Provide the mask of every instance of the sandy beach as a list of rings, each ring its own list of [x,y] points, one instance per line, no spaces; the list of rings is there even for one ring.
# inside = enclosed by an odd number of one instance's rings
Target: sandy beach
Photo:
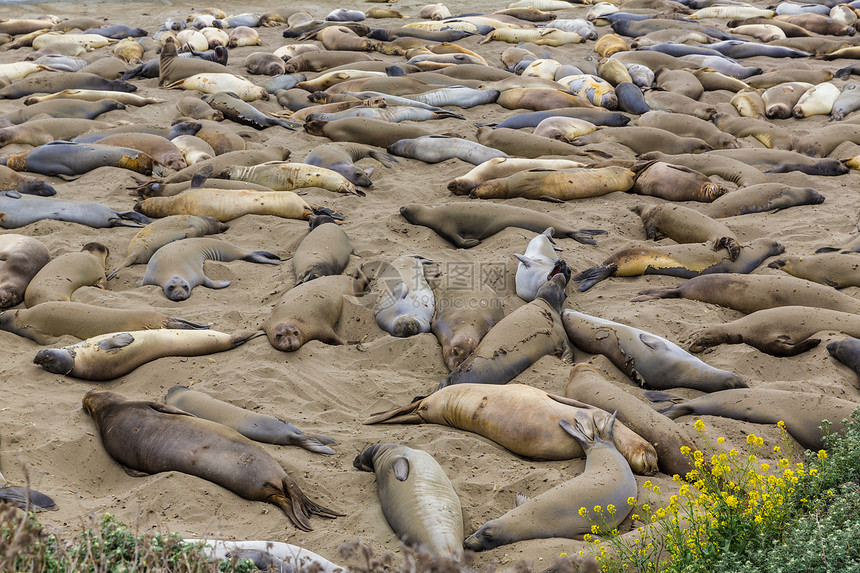
[[[536,495],[583,471],[584,459],[547,462],[518,457],[481,436],[438,425],[361,425],[370,414],[394,408],[433,391],[447,373],[436,337],[428,333],[398,340],[377,327],[372,308],[364,299],[346,302],[337,331],[352,344],[331,347],[315,340],[294,353],[279,352],[263,336],[228,352],[193,358],[160,358],[112,382],[94,383],[48,373],[32,363],[39,344],[1,330],[0,468],[11,483],[23,483],[22,463],[28,467],[33,487],[53,497],[61,509],[38,516],[43,523],[68,531],[80,530],[91,516],[107,512],[142,530],[165,529],[187,536],[284,541],[310,549],[337,563],[339,545],[360,538],[379,551],[400,551],[399,542],[381,513],[373,474],[354,469],[352,460],[367,444],[397,442],[430,452],[448,474],[461,501],[466,535],[514,506],[515,493]],[[186,384],[239,406],[281,417],[305,431],[335,437],[335,456],[318,455],[296,447],[263,445],[312,499],[346,515],[333,520],[312,517],[313,532],[300,532],[275,506],[247,500],[197,477],[174,472],[132,478],[105,452],[94,423],[80,405],[83,394],[99,387],[135,400],[162,401],[171,385]],[[366,198],[310,188],[299,193],[309,203],[339,211],[355,249],[346,272],[413,252],[432,259],[441,271],[498,272],[497,291],[507,313],[525,303],[514,292],[515,253],[522,253],[534,233],[510,227],[468,250],[458,250],[427,227],[412,226],[399,215],[400,206],[412,202],[426,205],[478,201],[449,194],[446,183],[474,167],[456,158],[434,165],[403,158],[390,170],[367,158],[360,165],[374,168]],[[195,288],[189,300],[171,303],[157,286],[138,286],[146,266],[124,268],[105,290],[87,286],[76,291],[71,300],[120,308],[148,307],[232,333],[260,328],[280,295],[296,282],[290,261],[276,266],[237,262],[205,264],[209,278],[233,281],[227,289]],[[767,236],[780,242],[789,255],[811,254],[819,247],[846,243],[857,225],[860,176],[855,171],[836,177],[812,176],[797,172],[768,175],[768,180],[817,190],[827,198],[822,204],[723,219],[743,243]],[[581,294],[571,282],[565,307],[642,328],[684,346],[701,327],[740,318],[741,312],[691,300],[675,299],[636,303],[630,301],[641,289],[680,285],[681,278],[650,276],[608,279]],[[709,364],[741,375],[751,387],[812,391],[860,402],[857,375],[828,355],[825,343],[845,337],[837,332],[823,332],[821,345],[796,357],[776,358],[744,345],[721,345],[699,356]],[[552,214],[578,228],[607,230],[594,247],[563,238],[556,241],[574,274],[596,265],[617,250],[647,242],[635,205],[657,203],[658,199],[617,192],[600,197],[557,203],[515,199],[505,202]],[[130,2],[0,3],[0,17],[23,18],[48,13],[64,19],[83,16],[145,28],[152,36],[169,16],[185,17],[208,4],[182,1]],[[11,231],[39,238],[55,257],[95,240],[109,246],[108,270],[123,258],[135,228],[95,229],[73,223],[45,220]],[[102,167],[71,181],[46,176],[61,199],[100,202],[120,211],[132,209],[136,200],[128,192],[142,176],[121,168]],[[223,239],[253,250],[267,250],[287,259],[307,232],[307,222],[248,214],[230,222]],[[474,565],[525,563],[539,571],[561,554],[586,549],[586,543],[569,539],[544,539],[519,542],[475,555]],[[164,98],[164,103],[107,112],[98,119],[109,122],[167,126],[179,115],[174,102],[192,92],[159,88],[156,78],[132,80],[139,95]],[[249,148],[281,146],[290,150],[290,160],[299,161],[327,139],[277,127],[260,130],[234,124]],[[421,124],[436,133],[455,133],[475,141],[476,122],[497,122],[516,113],[491,103],[462,111],[466,120],[444,119]],[[764,436],[767,446],[780,445],[778,428],[704,416],[710,437],[726,436],[725,448],[745,448],[748,433]],[[570,368],[554,356],[546,356],[514,381],[563,395]],[[296,41],[282,37],[283,27],[257,28],[263,45],[230,49],[228,68],[259,82],[266,76],[249,76],[242,65],[247,55]],[[742,62],[770,71],[799,66],[837,71],[852,60],[754,58]],[[575,362],[589,362],[636,397],[643,392],[606,359],[574,349]],[[510,45],[473,36],[459,42],[501,68],[500,53]],[[797,138],[828,123],[829,115],[772,121]],[[548,49],[563,64],[597,56],[590,42]],[[390,27],[417,20],[421,1],[400,0],[390,6],[408,16],[408,20],[366,20],[371,27]],[[252,0],[218,3],[228,13],[267,12],[283,3]],[[505,7],[500,1],[446,3],[452,13],[487,13]],[[373,3],[342,4],[295,2],[321,20],[333,8],[369,9]],[[701,99],[734,116],[732,91],[707,91]],[[33,48],[0,51],[0,63],[21,61]],[[667,496],[678,488],[669,475],[651,476]],[[570,5],[558,18],[585,17],[589,5]],[[0,100],[0,116],[22,108],[22,100]],[[265,112],[281,111],[276,99],[253,103]],[[627,147],[612,145],[615,159],[636,158]],[[695,416],[676,420],[695,439]],[[0,148],[0,156],[25,151],[29,146],[15,144]],[[404,57],[370,53],[388,62],[404,62]],[[745,147],[763,147],[749,136],[738,141]],[[108,47],[83,55],[87,59],[110,53]],[[780,274],[763,263],[754,273]],[[674,393],[692,398],[698,391],[678,388]],[[726,30],[726,20],[707,20],[709,24]],[[851,286],[841,292],[857,297],[860,291]],[[852,81],[831,80],[839,88]]]

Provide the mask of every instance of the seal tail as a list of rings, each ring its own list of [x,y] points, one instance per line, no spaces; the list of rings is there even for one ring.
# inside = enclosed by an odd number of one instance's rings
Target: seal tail
[[[106,277],[107,280],[110,280],[115,277],[120,270],[129,266],[133,264],[135,259],[134,257],[127,257],[121,261]]]
[[[615,263],[594,267],[576,275],[571,279],[580,283],[577,289],[581,292],[586,291],[599,282],[614,275],[618,267]]]
[[[596,241],[592,238],[593,236],[607,234],[607,231],[599,229],[584,229],[580,230],[576,230],[571,232],[566,235],[569,238],[573,239],[582,244],[595,245]]]
[[[328,518],[335,518],[344,515],[317,504],[306,497],[295,482],[287,474],[282,481],[283,492],[279,491],[269,496],[266,501],[281,508],[296,527],[304,531],[312,531],[309,520],[310,514]]]
[[[387,411],[373,414],[362,423],[365,425],[370,425],[378,423],[386,423],[417,424],[424,421],[417,412],[421,404],[423,397],[419,397],[410,404]]]
[[[136,205],[134,211],[117,212],[117,217],[109,219],[114,226],[142,227],[151,223],[151,219],[145,215],[136,211],[137,207]]]
[[[53,499],[46,495],[34,490],[28,488],[15,486],[0,487],[0,500],[11,504],[22,509],[28,509],[31,511],[55,511],[59,509]]]
[[[165,328],[170,329],[192,329],[196,330],[203,329],[210,329],[211,325],[209,324],[197,323],[180,318],[174,317],[168,317],[168,318],[165,324]]]
[[[685,415],[693,414],[694,412],[693,408],[683,404],[674,404],[666,408],[657,411],[664,415],[673,420]]]
[[[280,264],[277,262],[282,260],[278,255],[265,251],[254,251],[241,259],[246,261],[263,264]]]
[[[631,299],[631,302],[639,302],[643,301],[667,298],[681,298],[681,293],[680,288],[661,288],[657,289],[646,289],[638,292],[638,296]]]
[[[244,332],[243,333],[232,335],[231,339],[232,343],[232,348],[238,347],[248,341],[258,337],[266,335],[265,331],[261,330],[256,331]]]
[[[730,260],[735,261],[739,256],[741,249],[740,245],[734,237],[722,237],[714,242],[714,250],[716,251],[724,248],[728,251]]]

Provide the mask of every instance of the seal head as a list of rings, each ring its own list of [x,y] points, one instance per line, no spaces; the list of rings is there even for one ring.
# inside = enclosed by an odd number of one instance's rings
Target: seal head
[[[185,279],[179,276],[174,276],[164,283],[163,289],[168,299],[178,302],[189,298],[191,291],[191,286]]]
[[[429,331],[429,325],[424,321],[419,320],[415,315],[404,315],[397,318],[394,322],[392,330],[392,334],[396,337],[409,337],[420,333]]]
[[[56,374],[66,375],[73,370],[75,363],[75,356],[73,351],[67,348],[60,348],[56,349],[44,349],[38,352],[34,359],[34,363],[43,367],[47,371]]]
[[[306,342],[301,329],[291,322],[283,322],[279,324],[270,332],[268,337],[271,344],[274,348],[283,351],[296,351]]]

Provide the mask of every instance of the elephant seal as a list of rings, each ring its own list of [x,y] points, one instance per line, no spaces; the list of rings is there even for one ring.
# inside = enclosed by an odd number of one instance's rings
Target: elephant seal
[[[731,260],[736,260],[740,253],[740,244],[735,234],[724,224],[716,221],[710,217],[690,208],[681,205],[667,204],[660,204],[649,207],[641,205],[634,206],[632,210],[642,218],[647,239],[658,240],[668,237],[678,243],[712,243],[714,250],[727,249]]]
[[[562,260],[557,256],[552,237],[554,228],[549,227],[542,233],[531,239],[524,254],[513,254],[519,262],[515,277],[516,292],[519,297],[527,302],[534,300],[540,287],[557,274],[563,274],[565,278],[565,284],[569,280],[570,270],[566,262]]]
[[[228,221],[247,214],[273,215],[286,218],[301,219],[309,219],[315,211],[295,193],[288,191],[257,191],[201,187],[192,189],[174,197],[150,197],[135,205],[135,211],[156,217],[164,217],[169,215],[188,214],[213,217],[220,221]]]
[[[369,118],[355,117],[340,119],[328,122],[319,120],[307,121],[304,127],[305,131],[312,135],[324,136],[335,142],[353,142],[385,148],[402,139],[411,139],[426,135],[432,135],[431,131],[419,126],[400,124],[392,124],[385,121]]]
[[[712,415],[761,424],[776,424],[784,421],[786,431],[805,448],[817,451],[824,447],[824,433],[819,427],[824,419],[832,423],[829,429],[831,433],[842,432],[843,419],[850,419],[853,411],[857,408],[857,403],[817,393],[797,392],[757,387],[753,389],[731,389],[713,393],[672,405],[661,413],[672,419],[687,415]]]
[[[827,347],[828,352],[835,358],[853,370],[855,373],[860,374],[860,346],[860,340],[853,337],[843,339],[829,343]]]
[[[700,139],[689,137],[681,137],[663,129],[651,127],[627,126],[625,127],[606,127],[578,138],[572,143],[576,145],[584,145],[597,144],[605,142],[616,142],[628,147],[636,153],[644,153],[654,151],[661,151],[665,153],[696,153],[711,150],[712,146]]]
[[[153,254],[161,247],[171,242],[183,239],[221,233],[229,229],[227,225],[211,217],[201,217],[190,215],[171,215],[151,223],[142,229],[133,237],[128,246],[126,256],[107,276],[107,280],[112,279],[123,268],[136,264],[148,263]]]
[[[454,195],[468,195],[472,190],[485,181],[505,177],[521,171],[532,169],[555,169],[560,170],[586,167],[586,163],[565,159],[529,159],[513,157],[496,157],[478,165],[467,173],[450,181],[447,186]],[[556,119],[571,119],[575,121],[580,121],[573,118],[560,117]],[[557,118],[549,118],[544,121],[550,121]]]
[[[580,363],[573,366],[565,389],[565,397],[584,402],[609,412],[616,412],[619,421],[653,445],[657,454],[657,461],[660,471],[668,475],[686,476],[694,468],[689,459],[679,453],[683,446],[689,447],[691,451],[697,448],[686,433],[676,424],[668,420],[629,391],[610,381],[589,364]]]
[[[144,133],[131,132],[129,133],[118,133],[99,139],[98,144],[139,150],[151,157],[153,162],[163,166],[170,170],[183,170],[187,165],[185,158],[180,149],[168,139],[159,135]]]
[[[441,381],[437,389],[464,383],[506,384],[544,356],[550,354],[560,357],[566,363],[573,363],[573,355],[559,315],[566,296],[564,290],[567,280],[562,273],[554,276],[538,290],[536,298],[531,302],[518,308],[493,326],[476,347],[471,355]]]
[[[260,334],[248,333],[237,335],[231,335],[212,330],[193,330],[155,329],[109,333],[90,338],[76,344],[60,348],[43,349],[36,354],[34,362],[50,373],[70,376],[84,380],[99,381],[111,380],[125,375],[145,363],[167,356],[199,356],[229,350]]]
[[[430,332],[430,326],[435,310],[435,298],[424,274],[424,265],[432,262],[431,260],[419,255],[404,255],[394,260],[377,280],[377,287],[380,291],[374,310],[377,323],[383,330],[396,337],[407,337],[422,333]]]
[[[56,118],[94,119],[99,116],[110,111],[125,109],[125,104],[112,99],[103,99],[93,102],[71,99],[55,99],[34,104],[10,113],[0,116],[11,123],[16,125],[24,123],[36,117],[45,115]]]
[[[593,524],[600,522],[608,530],[616,528],[634,509],[627,501],[637,496],[637,484],[629,465],[612,443],[615,416],[599,419],[579,411],[574,419],[575,426],[565,419],[559,421],[560,426],[578,441],[586,454],[586,466],[583,473],[531,498],[519,495],[517,506],[500,517],[483,524],[477,531],[465,539],[463,547],[475,551],[482,551],[522,540],[555,537],[575,538],[591,531]],[[616,512],[596,513],[594,506],[604,507],[615,506]]]
[[[476,136],[479,143],[499,150],[508,155],[532,159],[550,155],[557,156],[572,155],[580,155],[578,148],[566,142],[507,128],[493,128],[486,126],[478,129]]]
[[[0,236],[0,308],[7,308],[16,306],[23,301],[26,289],[31,281],[46,264],[50,261],[51,257],[47,248],[42,242],[35,238],[19,234],[7,233]]]
[[[736,159],[715,156],[711,153],[701,154],[678,154],[670,155],[659,152],[640,154],[639,160],[655,160],[674,165],[690,168],[706,176],[716,175],[741,187],[766,183],[768,178],[758,169]]]
[[[431,330],[441,345],[443,359],[449,371],[455,370],[474,350],[490,329],[504,317],[504,311],[500,300],[491,288],[483,284],[472,286],[458,283],[456,277],[446,275],[435,289],[434,294],[436,305],[436,311],[431,326]]]
[[[728,193],[728,189],[719,183],[715,183],[704,174],[688,167],[676,165],[662,161],[655,161],[634,166],[636,173],[635,181],[630,191],[638,194],[658,197],[672,201],[688,201],[711,202]]]
[[[157,250],[148,263],[141,285],[160,285],[168,299],[178,302],[189,298],[194,287],[200,285],[215,289],[225,288],[231,284],[230,280],[214,281],[208,278],[204,272],[204,262],[208,260],[227,262],[239,259],[260,264],[277,264],[280,259],[277,255],[264,251],[248,251],[220,239],[196,237],[171,242]]]
[[[496,127],[518,129],[524,127],[536,127],[540,122],[549,117],[575,117],[594,124],[616,127],[627,125],[631,119],[622,113],[599,109],[577,108],[556,108],[547,110],[516,114],[497,124]]]
[[[215,110],[206,102],[196,97],[186,96],[179,99],[176,103],[177,110],[184,116],[194,119],[206,119],[216,121],[222,121],[225,115],[220,111]]]
[[[281,161],[271,161],[251,166],[231,166],[216,174],[216,177],[259,184],[277,191],[289,191],[300,188],[317,187],[341,193],[365,196],[364,192],[356,189],[352,183],[339,173],[327,168],[319,167],[303,163],[293,163]]]
[[[418,424],[432,423],[450,426],[484,436],[517,455],[538,460],[563,460],[584,457],[582,446],[559,428],[559,419],[572,418],[581,410],[600,418],[609,418],[608,413],[585,403],[552,394],[525,384],[492,385],[480,384],[460,384],[441,389],[408,405],[372,415],[363,424],[390,423]],[[656,451],[647,441],[619,423],[612,441],[635,473],[649,476],[657,471]]]
[[[355,185],[367,187],[371,186],[372,182],[369,177],[371,170],[365,171],[353,163],[367,157],[373,158],[387,168],[391,167],[393,162],[397,163],[397,159],[381,151],[368,146],[351,143],[333,143],[318,145],[306,155],[303,162],[307,164],[327,168],[339,173]]]
[[[845,142],[860,143],[860,126],[844,123],[840,125],[830,125],[816,129],[803,136],[798,138],[794,146],[794,150],[800,153],[813,157],[827,157],[836,147]]]
[[[780,183],[761,183],[745,187],[741,190],[723,195],[707,206],[705,213],[714,218],[732,217],[749,213],[767,212],[800,205],[821,204],[826,198],[811,187],[804,188],[788,186]]]
[[[176,408],[155,402],[130,401],[117,394],[92,390],[83,397],[83,406],[93,418],[107,453],[133,475],[142,475],[167,471],[178,471],[197,476],[222,486],[247,499],[268,502],[282,509],[297,528],[310,532],[309,514],[333,518],[341,515],[309,500],[283,468],[260,446],[232,429],[218,423],[194,417]]]
[[[578,230],[561,220],[541,212],[526,208],[497,203],[454,203],[432,207],[416,204],[409,204],[401,207],[400,212],[403,217],[412,224],[429,227],[458,248],[472,248],[485,239],[508,227],[519,227],[539,233],[552,226],[554,238],[570,238],[584,244],[597,244],[592,237],[607,232],[602,230]]]
[[[716,149],[729,148],[738,148],[737,138],[719,129],[713,122],[709,122],[687,114],[678,114],[660,111],[649,111],[640,116],[637,121],[637,125],[647,127],[653,127],[669,131],[679,136],[699,138]]]
[[[133,211],[117,212],[102,204],[67,201],[38,197],[26,197],[15,191],[1,191],[0,196],[0,210],[4,215],[0,220],[0,227],[7,229],[19,228],[43,219],[50,219],[74,222],[96,228],[102,228],[119,226],[140,227],[151,222],[149,218]]]
[[[356,278],[342,275],[323,276],[313,281],[300,284],[284,293],[274,307],[263,328],[272,346],[278,350],[291,352],[297,350],[310,340],[319,340],[326,344],[341,345],[347,343],[334,331],[343,309],[343,295],[360,296],[370,281],[360,272]]]
[[[228,92],[245,102],[269,99],[269,94],[266,88],[259,86],[240,76],[224,72],[216,73],[211,72],[207,73],[198,73],[181,80],[176,81],[165,86],[168,89],[175,89],[194,90],[208,94],[216,94],[220,92]]]
[[[664,338],[630,326],[567,309],[562,314],[562,322],[572,344],[585,352],[604,355],[619,369],[640,386],[652,389],[665,389],[677,387],[693,388],[705,392],[712,392],[729,388],[748,388],[744,379],[733,373],[710,366]]]
[[[136,149],[108,145],[77,143],[65,141],[54,141],[19,154],[12,154],[0,159],[6,166],[17,171],[26,171],[51,176],[62,176],[74,178],[100,167],[111,166],[127,169],[146,175],[151,175],[154,161],[150,155]]]
[[[17,143],[28,145],[35,147],[51,142],[55,139],[48,131],[39,128],[27,122],[24,123],[0,128],[0,146],[4,146]],[[5,188],[12,188],[6,183],[0,183]],[[10,171],[9,168],[4,168],[4,171]],[[4,173],[4,179],[8,177]]]
[[[97,286],[102,289],[106,288],[105,262],[110,250],[104,245],[96,242],[91,242],[84,245],[79,252],[60,255],[49,262],[35,275],[27,287],[24,297],[25,307],[31,308],[42,303],[50,301],[69,301],[73,292],[83,286]]]
[[[379,444],[366,447],[354,460],[353,464],[357,469],[375,473],[379,498],[385,518],[397,536],[407,545],[428,550],[435,556],[445,557],[457,560],[462,556],[463,522],[460,501],[450,481],[442,468],[429,453],[397,444]]]
[[[55,343],[59,337],[70,335],[82,340],[100,335],[130,330],[144,330],[165,328],[172,329],[208,329],[209,325],[192,322],[181,318],[171,317],[152,310],[132,309],[126,310],[112,309],[81,303],[65,301],[47,301],[28,309],[12,310],[0,313],[0,329],[17,334],[44,345]]]
[[[244,141],[238,134],[232,133],[242,144],[242,149],[235,149],[235,144],[225,139],[227,133],[217,133],[213,131],[208,134],[204,133],[207,124],[195,134],[210,144],[216,152],[216,156],[209,160],[200,162],[177,172],[163,179],[162,183],[168,184],[192,180],[196,173],[212,170],[210,173],[218,173],[230,167],[241,166],[252,166],[271,161],[283,161],[290,157],[290,150],[280,146],[269,146],[258,149],[244,149]],[[210,122],[210,126],[221,126],[216,122]],[[225,152],[227,148],[231,149]]]
[[[284,60],[275,54],[266,52],[253,52],[246,57],[243,65],[250,74],[259,74],[271,76],[281,75],[285,73],[285,69]]]
[[[125,92],[133,92],[137,90],[137,86],[129,82],[118,80],[109,80],[97,75],[82,71],[72,73],[40,75],[26,78],[16,81],[0,90],[0,99],[16,99],[39,93],[55,93],[67,89],[84,89],[107,90]]]
[[[262,130],[270,127],[277,126],[283,127],[289,130],[294,130],[300,125],[289,120],[271,117],[259,110],[254,106],[229,92],[216,92],[218,93],[204,95],[201,99],[213,109],[222,113],[225,118],[242,125],[246,125],[258,130]]]
[[[617,191],[628,191],[634,186],[636,173],[630,169],[618,166],[609,166],[596,168],[579,168],[560,170],[551,170],[535,169],[518,172],[506,177],[486,181],[480,184],[471,191],[470,196],[483,199],[524,197],[530,199],[539,199],[555,201],[565,201],[575,199],[600,196]]]
[[[731,260],[730,255],[716,253],[713,245],[703,243],[659,246],[631,247],[617,252],[603,261],[601,265],[588,269],[574,276],[573,280],[579,283],[578,291],[584,292],[599,282],[611,276],[640,276],[646,274],[659,274],[689,278],[696,276],[715,273],[749,273],[760,265],[765,259],[783,252],[785,247],[774,240],[767,238],[760,238],[741,246],[740,254],[735,260]]]
[[[747,314],[764,309],[787,306],[803,306],[835,310],[849,313],[860,314],[860,301],[850,296],[829,287],[787,275],[751,275],[723,273],[695,277],[674,288],[648,289],[639,292],[639,295],[631,300],[637,302],[662,298],[682,298],[706,302],[734,309]]]
[[[534,128],[533,135],[544,137],[557,140],[568,143],[577,137],[591,132],[597,129],[596,125],[577,118],[568,117],[552,116],[542,121]]]
[[[170,388],[165,398],[164,404],[175,407],[196,417],[226,425],[248,438],[255,441],[280,445],[295,445],[312,452],[331,455],[336,452],[327,445],[335,443],[333,439],[327,436],[316,434],[306,434],[291,424],[269,415],[248,410],[212,397],[205,393],[193,390],[185,386],[178,385]]]
[[[761,95],[765,108],[765,114],[768,119],[786,119],[792,117],[792,110],[802,95],[814,86],[810,83],[794,82],[785,82],[766,89]]]
[[[297,285],[324,276],[341,274],[346,267],[353,250],[352,243],[335,219],[328,215],[315,215],[309,221],[310,233],[302,239],[292,259]]]
[[[184,58],[178,56],[176,41],[168,36],[163,44],[159,57],[159,76],[158,87],[167,86],[200,73],[227,73],[227,67],[221,63],[197,58]]]
[[[797,355],[816,347],[822,339],[812,338],[815,333],[823,331],[838,331],[852,336],[860,335],[860,320],[856,314],[821,308],[815,308],[807,306],[781,306],[773,308],[762,309],[728,323],[712,325],[694,334],[690,343],[690,351],[701,352],[708,348],[722,344],[748,344],[767,354],[780,357]]]
[[[428,163],[433,164],[454,158],[476,165],[496,157],[507,157],[506,153],[497,149],[475,142],[461,138],[442,135],[428,135],[409,139],[401,139],[388,146],[387,151],[392,154],[415,159]]]
[[[831,253],[823,253],[814,255],[798,256],[784,256],[769,264],[769,268],[776,268],[796,277],[827,285],[839,289],[851,286],[860,286],[860,257],[853,254]]]
[[[830,82],[822,82],[811,88],[802,95],[795,106],[791,110],[795,118],[803,118],[815,115],[829,115],[835,102],[841,93],[840,89]]]

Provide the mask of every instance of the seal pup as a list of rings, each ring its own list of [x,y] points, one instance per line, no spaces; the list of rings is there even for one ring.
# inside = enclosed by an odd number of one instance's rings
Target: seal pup
[[[269,415],[248,410],[214,398],[203,392],[193,390],[185,386],[178,385],[170,388],[165,398],[165,404],[173,406],[200,418],[220,423],[232,428],[251,440],[280,445],[295,445],[312,452],[331,455],[336,452],[327,445],[335,443],[333,439],[327,436],[316,434],[306,434],[291,424]]]
[[[583,457],[584,453],[580,444],[561,429],[557,423],[563,418],[573,418],[578,411],[593,413],[596,418],[609,418],[608,413],[598,408],[572,399],[554,395],[528,385],[514,383],[506,385],[462,384],[446,387],[404,406],[372,415],[363,424],[390,423],[416,424],[432,423],[450,426],[486,437],[514,454],[537,460],[563,460]],[[613,437],[614,444],[636,474],[649,475],[657,471],[657,458],[653,446],[619,422]]]
[[[297,285],[324,276],[341,274],[346,267],[354,248],[349,238],[334,218],[329,215],[322,214],[313,216],[309,221],[310,233],[304,237],[295,252],[292,259]]]
[[[282,509],[297,528],[310,532],[309,514],[332,518],[343,515],[310,501],[283,468],[259,445],[224,425],[194,417],[176,408],[154,402],[130,401],[117,394],[92,390],[83,397],[83,406],[92,417],[99,431],[105,451],[132,475],[138,476],[165,471],[178,471],[200,477],[222,486],[247,499],[268,502]]]
[[[507,384],[545,355],[551,354],[560,357],[562,361],[569,364],[573,363],[573,353],[561,322],[560,312],[566,296],[564,290],[568,280],[563,274],[557,274],[539,288],[534,300],[518,308],[494,325],[476,347],[470,356],[452,371],[440,382],[438,389],[453,385],[467,383],[496,384]]]
[[[387,168],[391,168],[392,164],[399,161],[395,158],[381,151],[368,146],[352,143],[332,143],[317,146],[306,155],[303,162],[307,164],[327,168],[341,174],[355,185],[366,187],[373,186],[370,178],[371,170],[365,171],[353,163],[367,157],[374,159]]]
[[[31,281],[46,264],[50,261],[51,257],[47,248],[42,242],[35,238],[19,234],[7,233],[0,236],[0,308],[7,308],[16,306],[23,301],[26,289]]]
[[[221,233],[229,229],[227,225],[211,217],[201,217],[190,215],[171,215],[151,223],[142,229],[133,237],[128,246],[126,256],[107,276],[107,280],[112,279],[122,269],[131,265],[148,263],[153,254],[161,247],[171,242],[183,239]]]
[[[145,309],[131,309],[127,310],[115,309],[69,301],[47,301],[28,309],[9,310],[0,313],[0,330],[11,332],[44,345],[55,343],[60,336],[70,335],[82,340],[104,334],[113,333],[123,330],[144,330],[161,328],[176,329],[207,329],[210,325],[192,322],[181,318],[171,317],[153,310]]]
[[[665,338],[627,325],[567,309],[562,314],[562,322],[572,344],[585,352],[604,355],[620,370],[641,386],[652,389],[665,389],[677,387],[693,388],[705,392],[712,392],[729,388],[748,387],[744,379],[733,373],[710,366]]]
[[[504,317],[504,311],[500,300],[492,289],[484,284],[474,285],[459,282],[455,276],[449,274],[439,279],[434,291],[436,310],[431,326],[431,330],[441,345],[443,359],[449,371],[453,370],[469,357],[490,329]]]
[[[654,410],[651,406],[636,397],[634,393],[610,381],[591,365],[586,363],[579,363],[572,366],[565,390],[565,397],[587,403],[608,412],[616,412],[619,421],[623,423],[654,446],[660,471],[668,475],[679,475],[683,477],[694,469],[693,464],[679,452],[684,445],[695,451],[696,447],[682,428]]]
[[[39,304],[50,301],[69,301],[73,292],[82,286],[97,286],[102,289],[106,289],[105,264],[110,249],[98,242],[91,242],[84,245],[79,252],[63,254],[53,259],[40,269],[28,285],[24,297],[25,307],[31,308]]]
[[[793,276],[830,286],[839,289],[851,286],[860,286],[860,257],[854,254],[832,253],[822,253],[818,254],[799,256],[784,256],[769,264],[768,267],[779,269]]]
[[[575,229],[565,222],[550,215],[526,208],[497,203],[482,202],[480,203],[451,203],[433,207],[416,204],[408,204],[401,207],[400,214],[412,224],[429,227],[458,248],[471,248],[478,245],[483,240],[508,227],[522,228],[536,232],[541,232],[552,226],[554,236],[560,238],[570,238],[584,244],[597,244],[592,237],[606,233],[605,230]]]
[[[414,254],[400,256],[391,263],[377,280],[377,287],[380,291],[374,310],[377,323],[383,330],[396,337],[406,337],[429,332],[431,323],[435,310],[435,300],[433,292],[424,275],[424,265],[433,261],[420,255]]]
[[[263,264],[277,264],[280,259],[277,255],[264,251],[249,251],[222,240],[212,238],[198,237],[178,240],[168,244],[156,251],[149,261],[141,285],[156,285],[162,287],[167,298],[176,302],[188,299],[194,286],[200,285],[215,289],[225,288],[231,284],[230,280],[214,281],[208,278],[204,272],[204,261],[211,260],[225,262],[240,260]]]
[[[858,404],[847,400],[812,392],[797,392],[759,387],[754,389],[731,389],[713,393],[675,404],[660,412],[672,420],[687,415],[711,415],[762,424],[776,424],[784,421],[786,431],[805,448],[817,451],[824,447],[824,433],[819,427],[823,420],[829,420],[831,433],[842,432],[844,419],[850,419]]]
[[[748,344],[767,354],[780,357],[797,355],[815,347],[821,342],[821,338],[811,338],[815,333],[823,331],[838,331],[852,336],[860,335],[860,318],[856,314],[827,309],[804,306],[781,306],[773,308],[759,310],[731,322],[709,326],[693,335],[689,347],[691,352],[701,352],[708,348],[723,344]]]
[[[602,419],[579,411],[574,418],[575,425],[564,419],[558,421],[562,428],[579,442],[586,455],[586,465],[583,473],[530,499],[521,494],[517,494],[517,506],[502,516],[484,524],[464,541],[464,547],[473,551],[483,551],[521,540],[556,537],[575,538],[591,531],[592,525],[603,519],[605,528],[614,529],[634,510],[627,500],[637,496],[637,484],[629,465],[613,444],[614,416]],[[591,507],[607,507],[611,505],[617,508],[615,513],[596,513]]]
[[[310,340],[319,340],[326,344],[341,345],[347,343],[335,331],[335,327],[339,320],[342,312],[344,295],[360,296],[364,291],[370,279],[360,272],[356,278],[342,275],[323,276],[314,280],[300,284],[285,292],[274,306],[263,327],[271,345],[278,350],[291,352],[297,350]]]
[[[611,276],[641,276],[647,274],[659,274],[689,278],[700,275],[716,273],[749,273],[761,265],[765,259],[784,252],[784,246],[770,238],[760,238],[741,246],[740,255],[733,261],[730,254],[719,254],[712,244],[704,243],[658,246],[631,247],[617,252],[605,260],[599,265],[588,269],[572,277],[574,281],[579,282],[578,290],[583,293],[599,282]]]
[[[519,262],[515,276],[516,292],[519,297],[528,303],[534,300],[540,287],[557,274],[565,275],[565,283],[570,277],[570,270],[566,262],[560,259],[556,253],[557,248],[552,238],[555,229],[549,227],[530,241],[524,254],[513,254]]]
[[[112,380],[129,373],[141,365],[165,356],[198,356],[220,352],[234,348],[259,335],[257,332],[232,335],[212,330],[151,329],[125,332],[115,332],[92,337],[76,344],[59,348],[41,349],[32,361],[51,373],[92,381]]]
[[[355,457],[353,464],[357,469],[375,473],[379,498],[385,518],[398,537],[409,546],[428,549],[433,555],[459,560],[462,555],[463,526],[461,505],[453,486],[442,468],[429,453],[398,444],[387,443],[369,446]]]
[[[659,204],[654,206],[636,205],[631,210],[641,217],[645,230],[646,237],[653,240],[659,240],[667,236],[678,243],[712,243],[714,250],[727,249],[731,260],[736,260],[740,253],[741,247],[735,234],[724,224],[716,221],[712,218],[695,210],[681,205],[665,204]]]
[[[56,191],[53,186],[49,184],[42,179],[35,177],[22,175],[10,168],[0,164],[0,191],[5,190],[12,190],[24,194],[42,196],[44,197],[56,195]],[[6,145],[2,139],[2,134],[0,134],[0,145]],[[21,126],[16,126],[8,129],[17,129]],[[0,132],[5,131],[0,128]]]
[[[828,309],[851,313],[860,314],[860,301],[835,289],[806,280],[793,277],[789,275],[750,275],[726,273],[717,273],[691,278],[675,288],[648,289],[639,291],[639,295],[631,300],[636,302],[664,298],[683,298],[702,301],[734,309],[747,314],[763,309],[787,306],[803,306]]]

